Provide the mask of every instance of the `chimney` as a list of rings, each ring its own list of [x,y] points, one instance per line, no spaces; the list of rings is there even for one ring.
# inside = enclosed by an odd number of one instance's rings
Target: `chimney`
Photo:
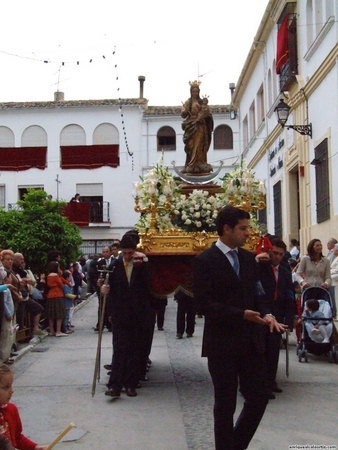
[[[54,101],[56,102],[60,101],[64,101],[64,92],[58,91],[57,90],[54,94]]]
[[[141,99],[145,98],[143,96],[143,89],[145,78],[146,80],[145,76],[139,76],[138,79],[140,83],[140,93],[139,98]]]
[[[235,89],[235,83],[229,83],[229,88],[231,92],[231,99],[232,99]]]

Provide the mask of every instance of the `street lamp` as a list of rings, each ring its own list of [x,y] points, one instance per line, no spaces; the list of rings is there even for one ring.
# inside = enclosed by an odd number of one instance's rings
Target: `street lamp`
[[[299,133],[303,135],[308,135],[311,139],[312,137],[312,124],[306,125],[286,125],[291,107],[285,103],[284,99],[280,99],[280,100],[274,111],[276,114],[278,123],[284,128],[285,125],[287,129],[293,129]]]

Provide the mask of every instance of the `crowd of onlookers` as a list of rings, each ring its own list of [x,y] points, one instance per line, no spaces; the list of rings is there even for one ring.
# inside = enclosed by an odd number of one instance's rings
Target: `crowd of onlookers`
[[[0,254],[0,362],[12,363],[12,357],[16,355],[17,340],[29,339],[33,336],[42,336],[46,334],[45,330],[49,328],[49,335],[60,337],[67,336],[73,332],[72,317],[75,306],[89,296],[92,291],[87,289],[87,282],[89,261],[82,257],[78,261],[62,266],[60,262],[61,258],[60,252],[54,250],[49,252],[48,257],[49,262],[45,274],[33,274],[27,265],[23,254],[7,249],[1,249]]]

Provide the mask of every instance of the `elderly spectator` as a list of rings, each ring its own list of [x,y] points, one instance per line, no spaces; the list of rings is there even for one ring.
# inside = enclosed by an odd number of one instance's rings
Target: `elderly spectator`
[[[334,258],[334,248],[338,241],[334,238],[330,238],[328,242],[327,243],[327,247],[329,251],[328,250],[327,258],[329,259],[330,263],[331,264]]]
[[[30,297],[30,288],[36,283],[27,273],[22,267],[25,262],[22,253],[15,253],[13,259],[13,271],[15,275],[19,282],[20,290],[22,294],[23,300],[22,304],[19,306],[17,314],[18,314],[18,321],[21,325],[24,323],[24,319],[23,315],[25,310],[31,315],[32,319],[32,333],[37,336],[46,334],[39,328],[40,319],[41,315],[44,309],[41,304],[37,302]],[[21,320],[19,320],[20,316]]]
[[[4,249],[6,250],[2,250],[1,255],[2,261],[4,268],[10,272],[11,274],[11,283],[16,289],[12,292],[12,296],[14,304],[15,311],[18,309],[19,303],[23,301],[22,293],[20,291],[20,283],[15,274],[13,271],[13,265],[14,253],[13,251],[9,249]]]

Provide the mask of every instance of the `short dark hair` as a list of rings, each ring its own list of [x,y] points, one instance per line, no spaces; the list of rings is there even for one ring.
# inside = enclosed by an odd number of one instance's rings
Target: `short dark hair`
[[[52,250],[48,252],[48,261],[54,261],[59,257],[61,256],[61,252],[58,250]]]
[[[223,235],[223,231],[224,225],[228,225],[232,229],[238,224],[239,220],[250,219],[249,213],[239,208],[232,207],[234,206],[227,205],[220,210],[216,219],[216,227],[218,235],[221,236]]]
[[[291,239],[290,243],[294,246],[300,245],[299,244],[299,242],[295,239]]]
[[[136,249],[137,245],[137,244],[134,237],[129,235],[124,235],[121,241],[120,248],[123,249]]]
[[[58,273],[59,265],[60,264],[56,261],[50,261],[48,267],[48,273]]]
[[[68,279],[70,277],[71,273],[69,270],[64,270],[62,276],[64,279]]]
[[[14,449],[14,448],[9,440],[2,434],[0,434],[0,448],[3,450],[9,450]]]
[[[280,248],[282,248],[284,251],[285,252],[287,247],[286,246],[286,245],[282,239],[276,237],[271,239],[270,238],[271,245]]]
[[[136,244],[137,247],[137,243],[138,244],[140,240],[139,238],[138,231],[134,229],[131,230],[127,231],[124,235],[122,239],[127,236],[129,236],[134,239],[134,240]]]
[[[319,308],[319,301],[316,299],[310,299],[306,301],[306,304],[309,309],[313,311],[317,311]]]
[[[288,263],[291,268],[292,268],[296,267],[298,263],[295,259],[291,258],[288,258]]]

